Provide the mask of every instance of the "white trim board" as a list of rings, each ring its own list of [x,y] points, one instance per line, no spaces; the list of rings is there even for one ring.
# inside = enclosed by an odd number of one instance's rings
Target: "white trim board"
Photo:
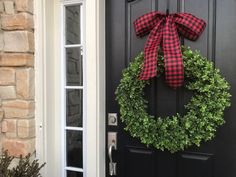
[[[44,31],[45,23],[44,25],[45,17],[45,12],[43,7],[45,6],[44,1],[39,0],[35,0],[34,3],[34,18],[35,34],[34,32],[35,38],[35,91],[35,108],[36,130],[36,158],[38,158],[40,163],[44,163],[46,160],[45,154],[46,144],[46,138],[45,136],[46,132],[44,124],[46,102],[45,101],[45,66],[44,68],[45,62],[45,51],[43,46],[45,46],[45,33],[44,35],[45,29]],[[45,176],[45,168],[41,170],[42,175]]]
[[[88,166],[85,177],[105,177],[105,156],[106,158],[105,149],[105,0],[87,0],[86,3],[86,36],[86,51],[85,49],[87,66],[90,68],[87,73],[87,98],[88,102],[87,107],[87,122],[86,120],[87,128],[86,132],[87,136],[87,158],[86,158]]]
[[[60,49],[60,32],[61,22],[60,9],[61,1],[57,0],[35,0],[35,28],[35,37],[36,51],[35,50],[36,89],[36,152],[37,157],[42,162],[46,161],[46,166],[42,172],[44,177],[54,177],[58,176],[63,177],[63,170],[62,163],[65,159],[60,155],[63,151],[60,139],[62,128],[59,120],[61,116],[60,110],[62,101],[60,94],[62,89],[60,80],[61,78],[60,68],[56,65],[61,54]],[[84,177],[105,177],[105,91],[105,0],[85,0],[85,8],[87,9],[86,14],[85,54],[86,65],[89,67],[85,76],[87,80],[87,102],[86,106],[87,112],[85,123],[85,142]],[[73,0],[73,2],[81,2],[78,0]]]

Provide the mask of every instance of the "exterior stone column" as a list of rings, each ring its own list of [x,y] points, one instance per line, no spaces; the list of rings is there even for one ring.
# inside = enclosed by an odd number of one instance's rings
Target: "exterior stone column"
[[[23,155],[24,156],[35,151],[35,118],[34,114],[35,110],[35,96],[34,92],[35,88],[34,75],[34,32],[33,9],[33,0],[0,0],[0,16],[1,14],[0,22],[1,26],[0,31],[0,149],[8,149],[9,153],[15,156]]]

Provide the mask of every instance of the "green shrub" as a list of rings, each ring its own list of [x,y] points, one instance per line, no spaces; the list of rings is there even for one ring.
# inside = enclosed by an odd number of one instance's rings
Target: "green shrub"
[[[37,159],[32,161],[31,159],[30,161],[31,154],[29,154],[25,157],[20,156],[19,160],[16,166],[10,168],[10,166],[14,158],[14,157],[9,155],[7,151],[4,151],[0,158],[0,177],[41,177],[40,170],[44,167],[45,163],[41,165],[39,163]]]

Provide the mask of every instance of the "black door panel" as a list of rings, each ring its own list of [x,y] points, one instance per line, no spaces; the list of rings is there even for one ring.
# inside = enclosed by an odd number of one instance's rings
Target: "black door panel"
[[[223,127],[219,128],[215,139],[209,142],[204,143],[199,147],[191,147],[182,152],[172,154],[168,152],[164,152],[151,148],[147,148],[136,139],[132,138],[129,134],[123,130],[124,126],[118,118],[118,127],[107,126],[107,132],[112,131],[118,132],[118,149],[114,151],[114,161],[117,162],[117,177],[236,177],[236,122],[235,118],[236,112],[236,101],[233,94],[231,108],[225,111],[225,115],[226,123]],[[133,22],[136,18],[148,12],[156,10],[165,12],[166,8],[166,0],[106,0],[106,109],[107,113],[119,113],[119,107],[115,99],[115,90],[119,83],[121,76],[122,70],[127,67],[129,63],[139,52],[143,50],[146,38],[137,38],[134,31]],[[220,69],[222,73],[231,84],[231,92],[236,94],[236,45],[234,44],[236,40],[236,0],[170,0],[170,13],[181,12],[187,12],[205,20],[207,22],[207,26],[204,32],[197,41],[193,42],[182,39],[182,43],[192,48],[200,51],[202,55],[207,57],[215,63],[216,67]],[[149,102],[148,109],[149,113],[156,116],[165,116],[174,114],[177,112],[184,113],[184,106],[189,100],[192,94],[184,89],[179,89],[176,91],[166,86],[163,76],[159,79],[155,78],[151,80],[151,85],[144,89],[146,97]],[[109,176],[108,169],[108,164],[109,160],[107,157],[107,177]]]

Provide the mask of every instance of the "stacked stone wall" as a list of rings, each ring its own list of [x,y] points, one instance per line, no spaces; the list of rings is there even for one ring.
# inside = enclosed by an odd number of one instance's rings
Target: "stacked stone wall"
[[[12,155],[19,156],[20,154],[24,155],[31,153],[35,150],[35,96],[34,92],[35,88],[34,77],[35,70],[34,69],[34,31],[33,8],[33,0],[0,0],[0,75],[0,149],[7,149]]]

